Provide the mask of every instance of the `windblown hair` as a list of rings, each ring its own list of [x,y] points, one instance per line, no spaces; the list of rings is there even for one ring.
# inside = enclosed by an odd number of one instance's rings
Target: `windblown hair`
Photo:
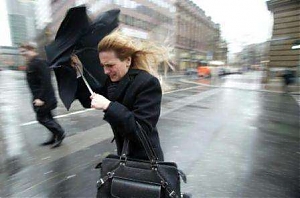
[[[138,69],[146,71],[153,75],[158,76],[157,72],[159,64],[163,62],[168,63],[169,55],[167,48],[159,46],[152,42],[146,41],[142,41],[123,35],[120,31],[116,31],[104,37],[99,43],[98,46],[98,52],[109,51],[111,50],[115,52],[117,57],[122,61],[131,56],[131,63],[130,67],[134,69]]]

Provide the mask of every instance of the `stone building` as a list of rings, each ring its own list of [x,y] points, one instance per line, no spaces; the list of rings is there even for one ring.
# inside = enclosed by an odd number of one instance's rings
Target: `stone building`
[[[287,69],[297,71],[299,77],[300,54],[300,50],[293,50],[292,48],[295,43],[299,42],[300,38],[300,0],[271,0],[267,2],[268,9],[273,13],[274,22],[273,27],[272,37],[270,45],[269,60],[269,69],[271,70],[275,68]]]
[[[92,18],[96,16],[100,13],[107,10],[117,8],[121,9],[120,18],[120,30],[126,34],[141,39],[145,39],[155,41],[168,47],[171,49],[171,61],[177,71],[184,70],[190,67],[196,67],[199,61],[205,61],[216,60],[227,61],[227,43],[220,39],[220,26],[212,21],[210,17],[206,16],[203,10],[189,0],[51,0],[50,4],[51,8],[51,16],[52,20],[40,34],[38,38],[40,46],[44,46],[53,39],[66,12],[71,7],[86,4],[89,16]]]
[[[176,62],[180,71],[186,68],[193,68],[197,66],[199,61],[207,61],[219,59],[227,59],[227,46],[224,47],[224,42],[221,49],[219,48],[220,38],[220,26],[211,21],[210,17],[206,16],[204,11],[190,0],[175,0],[176,12],[176,16],[175,23],[176,29],[175,46]],[[226,51],[226,57],[219,57],[223,52],[219,53],[222,49]]]

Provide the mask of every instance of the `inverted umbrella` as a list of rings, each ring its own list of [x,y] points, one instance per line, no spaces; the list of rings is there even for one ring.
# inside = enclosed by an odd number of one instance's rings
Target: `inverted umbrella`
[[[100,14],[95,20],[89,27],[87,31],[82,35],[76,44],[76,49],[79,50],[86,48],[90,48],[89,47],[97,49],[98,42],[104,37],[111,32],[117,27],[119,23],[118,19],[120,11],[119,9],[112,9]]]
[[[49,45],[45,47],[47,57],[50,67],[54,68],[56,78],[58,83],[59,95],[66,108],[69,109],[73,101],[74,101],[77,88],[76,71],[70,65],[70,58],[72,54],[76,54],[82,63],[83,67],[83,74],[86,78],[92,89],[97,89],[103,85],[107,77],[104,73],[103,69],[100,65],[97,49],[97,46],[100,40],[115,29],[118,25],[118,18],[120,10],[116,9],[107,11],[101,14],[92,22],[87,16],[85,7],[79,7],[71,8],[68,12],[59,29],[53,42]]]
[[[45,47],[47,59],[51,67],[55,67],[69,60],[71,54],[72,54],[74,47],[80,38],[82,37],[83,33],[87,31],[90,26],[89,18],[86,13],[86,7],[80,6],[78,7],[70,8],[67,13],[59,28],[55,37],[55,40]]]

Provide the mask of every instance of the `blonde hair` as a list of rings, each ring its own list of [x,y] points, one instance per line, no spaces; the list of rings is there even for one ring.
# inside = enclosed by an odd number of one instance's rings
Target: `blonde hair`
[[[168,63],[169,55],[167,48],[159,46],[152,42],[146,41],[142,41],[126,36],[119,31],[115,31],[102,39],[98,44],[98,52],[107,51],[111,50],[115,52],[117,57],[122,61],[131,56],[131,63],[130,67],[134,69],[138,69],[146,71],[153,75],[158,76],[157,72],[159,64],[163,62]]]

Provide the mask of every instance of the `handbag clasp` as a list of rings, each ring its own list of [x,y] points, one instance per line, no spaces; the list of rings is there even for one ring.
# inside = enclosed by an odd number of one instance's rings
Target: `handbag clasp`
[[[150,161],[152,170],[157,170],[158,168],[158,164],[156,160],[152,160]]]
[[[114,172],[108,172],[107,174],[108,178],[113,178],[114,174]]]
[[[127,156],[124,154],[123,153],[120,157],[120,165],[125,165],[127,161]]]

